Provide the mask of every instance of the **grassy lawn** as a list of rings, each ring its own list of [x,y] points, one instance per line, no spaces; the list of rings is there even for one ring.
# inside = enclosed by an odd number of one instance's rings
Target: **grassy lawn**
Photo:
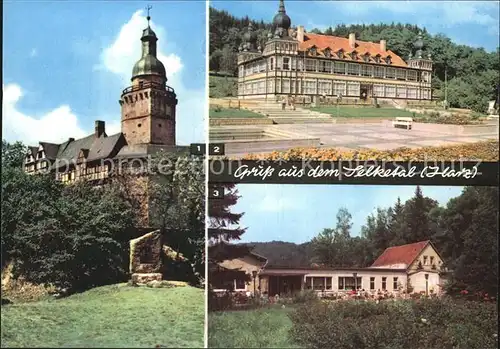
[[[152,348],[158,345],[165,347],[203,347],[204,327],[204,290],[191,287],[162,288],[130,287],[122,284],[96,288],[89,291],[62,299],[27,303],[17,303],[1,307],[1,347],[147,347]]]
[[[209,117],[212,118],[263,118],[264,116],[260,114],[247,110],[243,109],[229,108],[215,109],[211,108],[209,111]]]
[[[229,348],[290,348],[299,347],[290,342],[288,333],[292,325],[292,323],[287,314],[294,309],[289,306],[283,309],[278,307],[250,310],[217,312],[209,314],[208,325],[208,347]]]
[[[340,116],[338,117],[355,118],[372,118],[370,117],[378,118],[412,117],[415,117],[414,113],[404,110],[394,108],[386,107],[382,108],[366,107],[359,107],[339,106],[337,111],[337,106],[324,106],[322,107],[312,107],[311,110],[329,114],[335,117]]]

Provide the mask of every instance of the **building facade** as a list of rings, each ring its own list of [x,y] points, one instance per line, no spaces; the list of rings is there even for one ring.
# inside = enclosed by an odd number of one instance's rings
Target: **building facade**
[[[374,98],[379,99],[428,101],[432,100],[431,85],[432,61],[429,54],[426,59],[422,57],[423,44],[421,33],[413,46],[416,50],[415,57],[410,57],[407,62],[387,48],[386,40],[382,40],[378,43],[359,41],[353,32],[346,38],[309,33],[305,33],[303,25],[291,30],[291,18],[286,14],[284,1],[280,0],[279,9],[273,20],[273,32],[269,34],[264,47],[256,47],[257,37],[251,25],[245,33],[238,57],[238,98],[263,98],[270,99],[285,95],[292,95],[301,100],[313,101],[315,96],[321,96],[326,99],[336,100],[344,98],[368,101]]]
[[[214,285],[215,291],[222,291],[229,288],[237,292],[258,293],[270,296],[291,294],[306,289],[313,290],[320,295],[325,295],[331,293],[340,293],[355,290],[362,290],[366,292],[413,293],[440,294],[445,281],[443,261],[433,244],[429,240],[415,243],[387,248],[371,266],[366,268],[328,268],[316,266],[292,267],[283,267],[270,265],[264,257],[254,254],[237,259],[225,261],[220,264],[223,269],[238,270],[252,277],[247,281],[243,278],[236,280],[226,280],[224,285]]]
[[[60,144],[40,142],[38,146],[29,146],[24,163],[24,169],[27,174],[49,173],[62,183],[72,183],[79,180],[84,180],[99,183],[105,182],[117,170],[130,165],[136,160],[144,160],[160,151],[171,153],[183,153],[189,148],[176,146],[175,134],[177,97],[174,89],[167,85],[167,78],[164,65],[157,57],[157,36],[149,25],[150,17],[148,16],[148,26],[143,31],[141,39],[142,49],[141,57],[132,69],[131,86],[122,91],[119,101],[121,108],[121,132],[111,135],[106,134],[104,121],[95,121],[94,133],[80,139],[71,138]],[[150,177],[146,175],[136,180],[137,186],[146,187]]]

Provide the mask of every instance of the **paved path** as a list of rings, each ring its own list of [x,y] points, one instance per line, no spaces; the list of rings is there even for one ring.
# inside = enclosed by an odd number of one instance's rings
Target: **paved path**
[[[499,137],[497,132],[479,134],[457,135],[442,134],[388,127],[380,123],[366,123],[362,124],[287,124],[268,126],[274,128],[320,139],[320,147],[332,147],[346,149],[353,149],[368,148],[382,150],[388,150],[402,147],[417,148],[428,146],[443,146],[477,142],[489,140],[498,140]],[[284,151],[291,148],[287,145],[266,149],[261,146],[252,149],[251,144],[245,153],[253,153],[270,152],[276,150]],[[230,155],[243,155],[241,154],[227,154]]]

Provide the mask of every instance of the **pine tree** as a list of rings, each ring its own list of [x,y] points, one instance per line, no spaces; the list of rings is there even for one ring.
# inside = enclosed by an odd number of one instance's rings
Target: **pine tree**
[[[409,200],[405,203],[405,219],[407,227],[405,239],[407,243],[411,243],[430,239],[434,233],[431,229],[429,214],[431,210],[437,206],[437,202],[434,200],[423,196],[420,186],[417,186],[416,188],[414,197]]]

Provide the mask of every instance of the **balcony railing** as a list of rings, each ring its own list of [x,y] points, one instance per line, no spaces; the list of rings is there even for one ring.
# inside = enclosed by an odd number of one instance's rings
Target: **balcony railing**
[[[122,95],[132,92],[144,89],[145,88],[153,88],[161,90],[166,90],[166,91],[171,93],[175,93],[174,89],[166,84],[163,84],[155,82],[144,82],[144,83],[137,85],[133,85],[128,87],[122,91]]]

